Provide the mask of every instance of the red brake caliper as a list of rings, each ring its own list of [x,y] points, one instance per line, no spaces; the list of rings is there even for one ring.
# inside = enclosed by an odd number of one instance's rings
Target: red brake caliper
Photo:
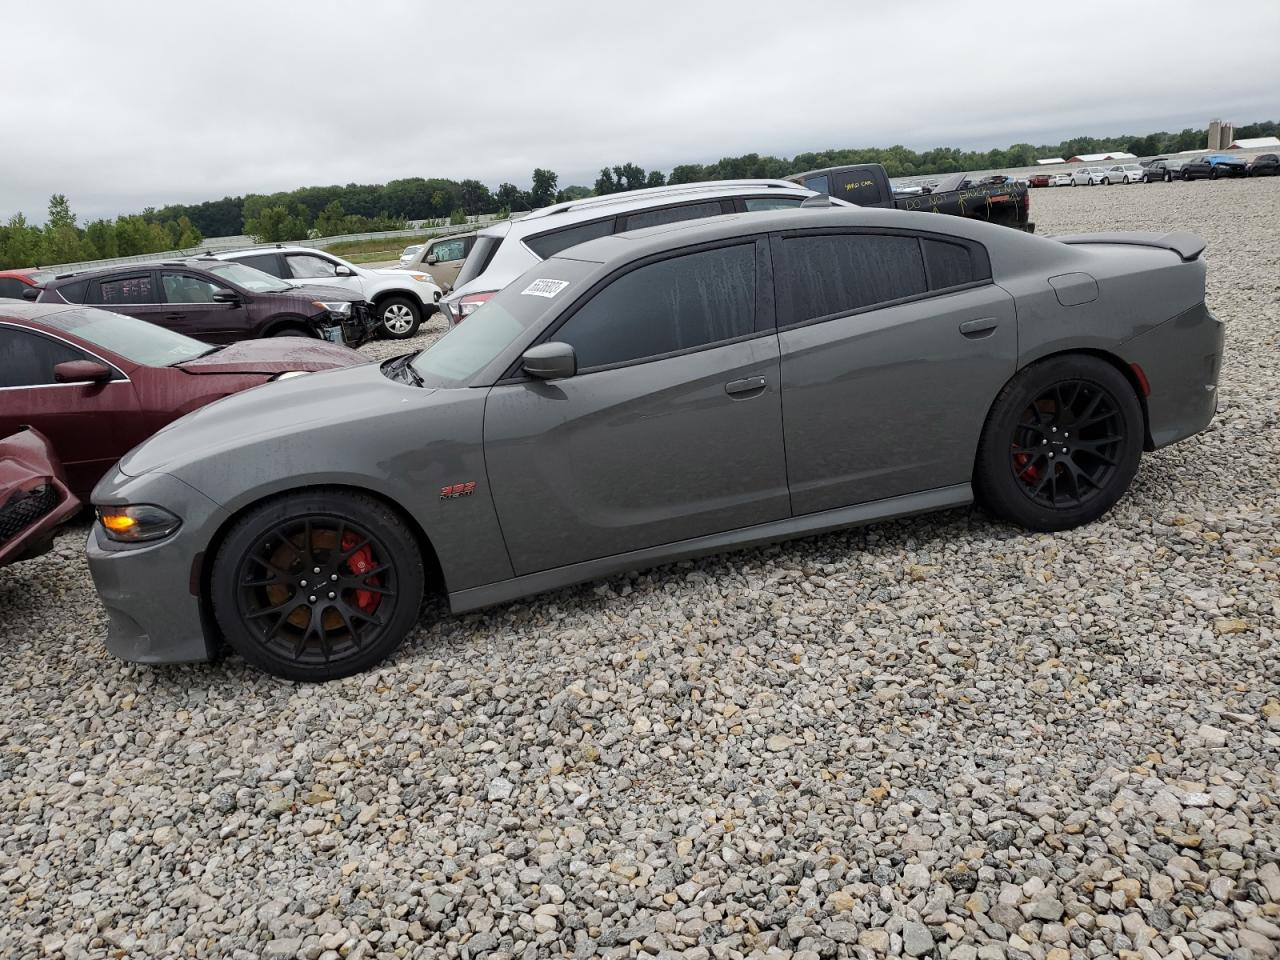
[[[359,576],[374,568],[371,546],[366,544],[351,555],[346,564],[347,568],[353,575]],[[371,591],[356,589],[355,594],[356,605],[363,613],[372,613],[376,608],[380,600],[380,594]],[[347,532],[343,537],[341,548],[344,552],[354,547],[359,541],[354,534]],[[378,576],[368,577],[367,583],[372,586],[380,586]]]
[[[1033,484],[1037,482],[1039,473],[1039,469],[1033,466],[1031,467],[1026,466],[1031,462],[1031,458],[1028,454],[1022,453],[1014,454],[1015,474],[1022,480]]]

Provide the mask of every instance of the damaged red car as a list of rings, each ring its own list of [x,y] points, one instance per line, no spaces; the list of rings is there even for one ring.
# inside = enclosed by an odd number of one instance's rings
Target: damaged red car
[[[138,319],[90,307],[51,303],[0,301],[0,438],[29,425],[47,437],[73,495],[87,500],[96,481],[133,447],[184,414],[223,397],[279,379],[365,363],[366,358],[351,348],[302,337],[280,337],[215,347]]]
[[[79,510],[81,503],[67,488],[64,475],[46,439],[35,430],[23,430],[0,440],[0,566],[37,556],[47,551],[52,544],[52,531],[56,526]]]

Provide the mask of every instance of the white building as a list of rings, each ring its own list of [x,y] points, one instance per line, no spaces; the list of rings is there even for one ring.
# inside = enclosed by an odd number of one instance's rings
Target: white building
[[[1238,150],[1261,150],[1271,148],[1280,148],[1280,138],[1273,136],[1268,137],[1250,138],[1236,140],[1232,141],[1226,149]]]
[[[1119,151],[1110,153],[1074,156],[1070,158],[1070,162],[1095,163],[1107,161],[1114,161],[1131,160],[1136,159],[1136,155],[1126,152]]]
[[[1039,165],[1061,164],[1067,162],[1062,158],[1048,158],[1046,159],[1040,159],[1035,162]]]

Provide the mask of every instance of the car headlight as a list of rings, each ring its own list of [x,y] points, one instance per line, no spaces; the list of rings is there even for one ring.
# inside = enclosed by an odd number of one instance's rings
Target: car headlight
[[[272,382],[285,380],[307,375],[310,371],[287,371],[279,374],[272,378]]]
[[[416,281],[427,283],[433,282],[430,276],[422,274],[410,274],[411,278]]]
[[[148,504],[123,506],[98,507],[96,511],[98,520],[108,538],[120,542],[139,542],[163,538],[177,530],[181,523],[179,518],[163,508]]]
[[[313,306],[326,310],[330,313],[338,316],[349,317],[352,312],[352,303],[348,301],[336,302],[313,301]]]

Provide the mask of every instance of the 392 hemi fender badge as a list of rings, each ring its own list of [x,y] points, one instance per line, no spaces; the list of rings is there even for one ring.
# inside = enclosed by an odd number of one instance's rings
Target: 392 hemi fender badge
[[[475,481],[444,486],[440,488],[440,500],[453,499],[471,495],[477,486]]]
[[[552,298],[569,285],[568,281],[549,279],[536,279],[521,291],[522,295],[530,295],[548,298]]]

